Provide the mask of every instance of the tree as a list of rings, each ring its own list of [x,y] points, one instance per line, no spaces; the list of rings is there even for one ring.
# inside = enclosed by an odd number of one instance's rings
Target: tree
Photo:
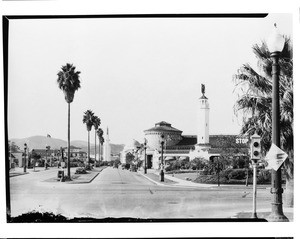
[[[206,164],[207,164],[207,160],[203,158],[194,158],[191,162],[191,166],[193,170],[198,170],[203,169]]]
[[[20,152],[20,150],[19,146],[15,144],[16,143],[12,141],[8,141],[8,146],[9,144],[8,148],[10,153],[15,153]]]
[[[128,152],[125,157],[126,163],[126,164],[130,164],[135,160],[135,156],[132,152]]]
[[[97,157],[96,158],[97,153],[96,152],[97,152],[96,149],[96,140],[98,127],[100,126],[101,122],[100,118],[98,116],[94,116],[93,119],[93,125],[95,130],[95,161]]]
[[[30,155],[31,159],[33,160],[32,164],[33,164],[34,171],[35,171],[35,167],[36,163],[41,157],[41,155],[37,154],[33,149]]]
[[[262,149],[264,155],[268,151],[271,145],[272,133],[272,75],[272,60],[270,56],[270,53],[265,42],[262,42],[261,45],[255,44],[252,49],[258,61],[258,66],[259,72],[255,71],[248,63],[239,68],[238,73],[233,76],[235,83],[235,90],[238,94],[238,98],[234,108],[236,115],[243,114],[243,125],[240,133],[251,135],[256,131],[262,138]],[[287,179],[287,188],[289,182],[293,184],[293,65],[292,44],[290,38],[286,37],[284,47],[279,60],[280,72],[279,90],[280,104],[280,134],[281,148],[288,153],[289,157],[285,164]],[[286,203],[290,204],[293,202],[288,202]]]
[[[88,165],[90,165],[90,132],[94,122],[93,123],[94,117],[94,113],[90,110],[86,110],[88,111],[84,112],[83,119],[83,123],[87,125],[86,126],[88,133]]]
[[[74,64],[67,63],[66,65],[62,66],[60,71],[59,71],[57,75],[58,75],[57,82],[59,87],[63,92],[65,96],[65,99],[68,104],[68,154],[67,163],[68,167],[67,172],[69,180],[71,178],[70,169],[70,103],[72,103],[74,98],[75,91],[76,91],[81,87],[80,85],[79,74],[82,72],[78,71],[75,71],[75,66],[72,65]]]
[[[102,129],[100,127],[99,129],[98,127],[97,134],[99,141],[99,161],[101,161],[101,148],[104,142],[103,133],[104,133]]]

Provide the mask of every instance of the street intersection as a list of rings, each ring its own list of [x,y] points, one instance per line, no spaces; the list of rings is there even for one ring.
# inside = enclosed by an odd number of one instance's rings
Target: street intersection
[[[58,169],[52,168],[48,170],[38,169],[36,173],[31,171],[27,174],[22,175],[10,178],[11,217],[15,217],[31,211],[50,212],[56,214],[60,214],[68,218],[81,217],[102,218],[120,218],[124,217],[150,219],[155,218],[159,219],[198,218],[229,218],[241,212],[251,212],[252,208],[252,187],[240,186],[220,186],[202,187],[198,185],[194,187],[184,185],[180,183],[168,185],[162,185],[154,181],[147,178],[142,171],[138,172],[132,172],[118,168],[107,167],[96,176],[90,183],[75,183],[71,184],[57,181],[49,181],[49,178],[56,177]],[[257,195],[257,210],[270,209],[271,196],[267,187],[259,187]]]

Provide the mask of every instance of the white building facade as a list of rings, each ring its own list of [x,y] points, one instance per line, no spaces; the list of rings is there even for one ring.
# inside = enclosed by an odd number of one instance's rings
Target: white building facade
[[[202,158],[208,160],[212,159],[214,157],[219,157],[221,153],[227,150],[231,150],[233,152],[242,152],[243,156],[247,155],[247,145],[236,144],[236,139],[240,136],[232,135],[209,135],[209,111],[210,111],[208,99],[205,95],[205,86],[201,85],[202,96],[198,99],[199,101],[197,112],[197,118],[196,122],[197,126],[197,135],[182,135],[182,131],[175,128],[169,123],[164,121],[159,122],[153,127],[144,131],[147,144],[146,151],[146,155],[144,149],[140,154],[140,160],[142,160],[144,165],[146,156],[146,164],[147,168],[160,169],[161,165],[162,141],[164,141],[163,146],[163,165],[171,161],[185,159],[192,160],[196,158]],[[121,155],[125,156],[125,151],[123,151]]]

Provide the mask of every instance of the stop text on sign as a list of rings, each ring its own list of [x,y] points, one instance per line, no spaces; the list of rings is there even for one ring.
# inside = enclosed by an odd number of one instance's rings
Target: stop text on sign
[[[244,144],[248,143],[249,139],[247,138],[236,138],[236,144]]]

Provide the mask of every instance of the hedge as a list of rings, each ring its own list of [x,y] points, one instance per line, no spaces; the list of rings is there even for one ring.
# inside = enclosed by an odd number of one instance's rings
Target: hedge
[[[228,169],[221,172],[220,172],[219,176],[219,180],[220,184],[246,184],[247,173],[247,169]],[[269,184],[271,181],[271,174],[270,170],[260,169],[257,173],[257,183],[260,184]],[[204,175],[202,174],[193,181],[197,183],[217,184],[218,182],[218,176],[217,174],[209,175]],[[252,184],[253,180],[252,170],[248,170],[248,184]]]

